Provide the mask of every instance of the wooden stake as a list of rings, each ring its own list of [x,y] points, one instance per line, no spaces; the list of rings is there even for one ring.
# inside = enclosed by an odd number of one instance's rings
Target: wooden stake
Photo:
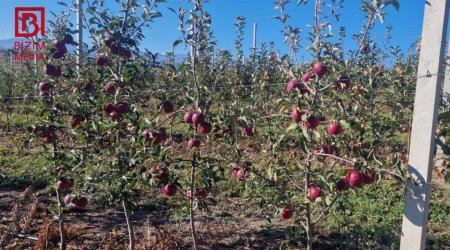
[[[431,184],[432,164],[435,142],[435,132],[437,120],[437,112],[440,101],[440,91],[442,79],[444,56],[444,48],[449,15],[450,0],[435,0],[426,2],[422,35],[422,49],[420,53],[417,85],[415,99],[408,168],[413,180],[406,182],[405,205],[401,237],[400,249],[405,250],[424,249],[425,245],[428,217],[429,195]]]

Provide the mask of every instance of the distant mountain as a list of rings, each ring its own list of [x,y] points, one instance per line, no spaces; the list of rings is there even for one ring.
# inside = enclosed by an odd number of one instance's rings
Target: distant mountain
[[[18,41],[21,42],[28,41],[30,40],[19,38],[12,38],[8,39],[0,39],[0,50],[8,50],[13,49],[14,43],[14,42]],[[174,61],[175,61],[175,65],[179,65],[186,61],[188,57],[187,55],[179,54],[175,54]],[[159,53],[157,58],[156,61],[162,64],[166,64],[168,63],[168,59],[165,54],[166,53]],[[95,53],[92,53],[88,56],[95,57]],[[74,48],[69,48],[68,47],[69,51],[74,51]]]
[[[0,40],[0,49],[6,50],[13,49],[14,43],[14,42],[18,41],[20,42],[27,41],[26,39],[16,38],[9,38],[11,39],[6,39]]]
[[[175,65],[179,65],[186,61],[188,58],[188,56],[187,55],[179,54],[175,54],[174,59],[174,61]],[[166,54],[158,54],[156,61],[160,63],[161,64],[167,64],[169,62],[167,57]]]

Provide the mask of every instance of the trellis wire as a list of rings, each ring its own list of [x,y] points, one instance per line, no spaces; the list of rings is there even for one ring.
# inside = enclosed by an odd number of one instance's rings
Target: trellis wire
[[[228,88],[255,88],[269,86],[284,86],[288,83],[284,82],[282,83],[276,83],[258,84],[244,85],[234,85],[230,84],[226,86],[217,86],[215,87],[221,89]],[[417,79],[426,78],[424,77],[441,76],[450,76],[450,73],[444,74],[434,74],[428,73],[428,74],[420,76],[413,75],[409,75],[395,76],[398,78],[414,77]],[[40,98],[42,97],[38,95],[35,95],[31,96],[0,96],[3,100],[8,99],[27,99]],[[145,91],[134,91],[135,94],[149,93],[153,93],[156,91],[151,91],[147,90]],[[74,94],[56,94],[56,96],[77,96]],[[377,79],[385,79],[389,77],[379,76],[373,78]],[[181,91],[186,89],[171,89],[171,91]]]

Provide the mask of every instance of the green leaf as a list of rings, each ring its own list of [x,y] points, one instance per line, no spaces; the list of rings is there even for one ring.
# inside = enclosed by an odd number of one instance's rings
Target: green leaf
[[[446,111],[446,112],[441,113],[437,116],[440,117],[437,119],[442,120],[450,120],[450,111]]]
[[[286,128],[286,132],[290,132],[289,131],[297,129],[299,127],[297,123],[291,123],[287,129]]]
[[[447,173],[446,173],[445,177],[444,175],[444,180],[448,183],[450,184],[450,172],[449,172]]]
[[[303,152],[307,153],[311,153],[310,152],[307,146],[305,141],[301,140],[303,141],[300,141],[300,147],[303,151]]]
[[[179,39],[175,41],[174,42],[172,45],[173,48],[175,48],[180,44],[182,43],[182,40]]]
[[[400,4],[399,3],[397,0],[390,0],[390,2],[394,7],[396,10],[397,11],[399,11]]]
[[[309,142],[311,141],[311,139],[309,135],[308,130],[307,128],[303,127],[302,129],[302,133],[305,139]]]
[[[331,204],[333,199],[332,196],[326,196],[325,200],[325,204],[328,206]]]

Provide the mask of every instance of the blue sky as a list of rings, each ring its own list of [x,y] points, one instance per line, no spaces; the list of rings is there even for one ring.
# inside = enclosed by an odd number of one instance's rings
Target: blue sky
[[[288,53],[288,46],[283,43],[283,37],[281,33],[281,22],[272,18],[279,13],[274,8],[273,0],[211,0],[206,7],[207,11],[212,15],[213,30],[218,41],[217,49],[228,49],[234,51],[235,28],[233,25],[235,17],[241,15],[246,17],[247,25],[245,32],[244,50],[250,48],[252,41],[252,22],[258,22],[258,43],[273,41],[277,49],[284,53]],[[393,25],[392,37],[392,43],[399,46],[405,50],[419,37],[422,29],[422,22],[424,7],[424,0],[400,0],[400,11],[396,12],[392,6],[387,9],[388,14],[383,25],[378,20],[373,35],[377,40],[382,41],[387,25]],[[142,42],[142,46],[154,52],[165,52],[170,51],[171,43],[180,37],[178,30],[178,17],[166,8],[170,6],[177,10],[180,6],[189,7],[183,0],[168,0],[167,3],[161,5],[160,10],[163,14],[162,18],[157,19],[150,29],[145,30],[146,39]],[[0,25],[0,39],[12,38],[14,34],[14,7],[33,6],[45,6],[47,17],[51,16],[50,11],[59,12],[64,9],[56,3],[59,1],[39,0],[21,0],[7,1],[3,0],[0,9],[1,20]],[[359,10],[361,1],[353,0],[345,0],[344,8],[339,11],[342,15],[339,22],[333,22],[333,31],[337,34],[340,26],[346,27],[347,32],[346,49],[355,48],[356,44],[351,39],[351,35],[359,32],[364,20],[364,13]],[[303,30],[303,37],[307,36],[308,29],[307,24],[312,22],[312,13],[313,9],[311,5],[303,6],[296,6],[294,1],[287,7],[287,13],[291,15],[290,24]],[[183,53],[184,49],[180,46],[175,53]],[[114,10],[113,0],[108,0]],[[69,4],[73,0],[64,0]]]

